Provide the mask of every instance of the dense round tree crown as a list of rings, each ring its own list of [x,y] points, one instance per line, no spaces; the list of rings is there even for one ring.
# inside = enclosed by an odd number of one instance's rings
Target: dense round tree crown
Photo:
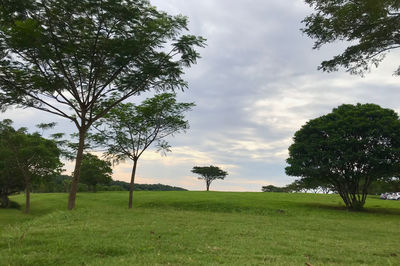
[[[364,104],[350,105],[346,104],[334,109],[331,113],[309,121],[300,130],[295,133],[294,142],[289,148],[289,157],[286,162],[290,165],[285,169],[288,175],[317,179],[329,182],[337,192],[352,195],[357,202],[357,196],[367,194],[367,189],[371,182],[380,178],[388,178],[398,175],[400,168],[400,123],[398,115],[392,110],[383,108],[373,104]]]

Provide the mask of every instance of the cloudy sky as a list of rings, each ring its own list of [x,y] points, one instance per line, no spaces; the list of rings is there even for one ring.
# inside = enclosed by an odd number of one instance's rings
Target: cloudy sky
[[[400,58],[393,51],[381,65],[363,78],[350,75],[343,70],[336,73],[325,73],[316,70],[321,60],[328,59],[343,50],[344,44],[336,43],[317,51],[312,49],[313,41],[300,32],[301,20],[312,11],[302,0],[273,1],[269,0],[167,0],[152,0],[152,4],[171,14],[182,14],[189,17],[191,33],[205,37],[208,46],[200,51],[202,58],[196,65],[186,71],[186,79],[189,83],[189,89],[178,95],[180,101],[196,102],[196,107],[187,116],[191,126],[187,133],[168,139],[173,150],[164,158],[153,149],[146,151],[139,161],[137,183],[160,183],[179,186],[192,190],[204,190],[205,184],[190,172],[193,166],[217,165],[229,172],[229,176],[224,181],[215,181],[211,186],[211,190],[228,191],[261,191],[261,186],[270,184],[282,186],[291,182],[296,178],[286,176],[284,171],[288,148],[295,132],[308,120],[330,112],[335,107],[344,103],[373,103],[400,111],[399,78],[392,75]],[[39,122],[58,121],[58,130],[69,132],[75,127],[70,123],[35,110],[9,110],[0,117],[13,119],[16,127],[25,126],[32,127]],[[114,167],[114,179],[128,181],[131,169],[130,161]],[[73,162],[68,162],[65,168],[70,169]],[[133,102],[141,101],[137,97]]]

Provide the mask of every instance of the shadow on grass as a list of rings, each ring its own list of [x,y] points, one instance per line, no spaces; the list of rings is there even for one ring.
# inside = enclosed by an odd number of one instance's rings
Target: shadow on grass
[[[312,202],[314,203],[299,203],[299,205],[307,206],[311,208],[324,209],[328,210],[341,211],[345,211],[357,213],[368,213],[373,214],[394,215],[399,215],[400,217],[400,209],[396,208],[386,208],[378,206],[374,207],[370,207],[364,208],[365,209],[359,211],[351,210],[347,209],[343,204],[341,205],[324,204],[320,203],[316,203]]]
[[[136,207],[145,208],[167,209],[191,211],[208,212],[233,213],[240,213],[254,215],[274,215],[295,216],[302,212],[308,213],[313,212],[327,211],[330,212],[348,212],[372,214],[387,215],[400,215],[400,209],[394,208],[389,208],[377,207],[379,206],[365,208],[364,210],[358,212],[349,210],[341,203],[334,204],[314,202],[292,202],[288,205],[283,205],[280,207],[276,205],[272,206],[253,206],[245,204],[241,204],[236,202],[197,201],[179,201],[177,202],[147,202],[136,205]]]
[[[267,215],[276,214],[287,215],[288,213],[286,210],[273,208],[263,207],[259,207],[249,206],[226,202],[199,201],[181,201],[177,202],[171,202],[167,203],[159,202],[149,202],[140,204],[136,207],[147,208],[156,208],[180,210],[190,211],[209,212],[232,213],[243,213],[257,215]]]
[[[1,208],[4,209],[14,209],[21,210],[21,205],[18,203],[14,201],[10,201],[9,204],[10,205],[6,208]]]

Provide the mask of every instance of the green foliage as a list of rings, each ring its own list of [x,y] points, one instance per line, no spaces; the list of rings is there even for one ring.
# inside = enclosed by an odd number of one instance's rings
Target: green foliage
[[[389,51],[400,47],[400,42],[398,38],[398,31],[400,15],[400,2],[388,0],[306,0],[304,1],[315,9],[315,13],[308,16],[303,20],[305,27],[302,31],[315,40],[314,48],[316,49],[326,44],[338,41],[346,41],[349,45],[347,49],[341,54],[336,56],[331,60],[323,61],[319,69],[326,71],[336,71],[340,66],[345,68],[353,74],[362,74],[369,70],[372,66],[377,66],[384,58],[385,54]],[[400,74],[400,67],[395,73]]]
[[[2,201],[2,205],[7,206],[7,196],[14,192],[19,191],[23,188],[30,193],[32,183],[39,183],[44,182],[49,178],[59,173],[63,164],[59,161],[60,151],[54,141],[42,138],[39,133],[30,134],[23,128],[16,130],[12,127],[12,120],[3,120],[0,124],[0,156],[1,160],[0,165],[0,180]],[[29,193],[26,193],[27,200],[29,200]],[[27,210],[29,213],[29,204]]]
[[[399,192],[400,190],[400,179],[398,178],[393,178],[389,179],[380,179],[373,182],[372,183],[368,190],[368,193],[377,195],[388,192]]]
[[[291,183],[287,185],[283,188],[285,192],[303,192],[305,193],[309,192],[318,193],[322,192],[327,194],[331,192],[335,192],[334,187],[330,184],[328,180],[324,179],[308,177],[304,177]]]
[[[35,193],[44,193],[67,192],[70,190],[71,182],[71,176],[63,175],[58,175],[50,178],[45,182],[39,183],[33,185],[32,190]],[[135,184],[134,190],[137,191],[187,191],[186,189],[178,187],[160,184]],[[96,186],[96,191],[129,191],[130,185],[128,182],[111,180],[109,183],[100,185],[98,183]],[[78,183],[78,192],[86,192],[90,190],[87,184]],[[22,187],[20,190],[24,189]],[[93,187],[90,188],[93,190]]]
[[[171,16],[164,12],[159,11],[146,0],[20,0],[16,1],[4,0],[0,6],[0,103],[2,111],[10,106],[35,108],[71,120],[79,131],[79,143],[77,147],[75,173],[72,181],[68,209],[75,207],[75,198],[84,148],[86,135],[93,123],[102,117],[112,108],[130,97],[149,90],[175,90],[187,88],[187,83],[183,80],[184,68],[194,64],[199,57],[196,48],[205,46],[205,40],[201,37],[183,34],[187,29],[187,18],[181,15]]]
[[[372,182],[379,179],[391,178],[399,174],[400,166],[400,122],[398,116],[393,110],[385,109],[373,104],[358,104],[356,105],[342,105],[335,109],[329,114],[309,121],[300,130],[295,133],[294,142],[289,148],[289,157],[286,162],[290,165],[286,168],[287,175],[299,176],[303,179],[314,180],[318,183],[331,185],[335,191],[339,193],[348,208],[355,209],[362,209],[368,193],[368,189]]]
[[[157,10],[147,1],[84,0],[80,1],[60,0],[35,1],[27,0],[25,4],[15,4],[10,2],[2,5],[0,9],[0,39],[5,55],[0,62],[2,73],[0,83],[2,106],[16,104],[20,106],[28,106],[51,112],[72,120],[79,124],[82,118],[86,122],[97,120],[112,106],[138,92],[151,89],[174,89],[186,87],[186,83],[182,80],[183,66],[191,66],[199,56],[194,47],[204,46],[204,38],[188,35],[181,35],[182,31],[187,29],[187,18],[180,15],[172,16]],[[72,108],[73,114],[67,114],[61,109],[44,99],[51,98],[61,105],[65,105]],[[162,49],[168,41],[171,45],[171,51]]]
[[[154,143],[157,143],[158,150],[165,153],[170,150],[170,145],[165,140],[166,137],[173,135],[179,132],[185,131],[189,127],[188,123],[184,118],[184,113],[190,110],[195,105],[192,103],[178,103],[176,100],[176,95],[171,93],[163,93],[147,99],[141,104],[137,106],[131,103],[121,104],[114,108],[102,119],[96,124],[102,128],[97,127],[99,133],[94,135],[92,139],[107,150],[105,155],[117,162],[122,160],[129,159],[133,161],[130,188],[129,206],[132,207],[132,193],[134,189],[134,183],[138,160],[145,150]]]
[[[112,180],[112,176],[111,178],[112,172],[111,163],[108,161],[102,160],[95,155],[87,153],[83,157],[82,165],[81,170],[81,179],[80,177],[81,182],[85,184],[91,188],[93,192],[96,192],[96,186],[99,184],[109,184]]]
[[[224,180],[223,179],[229,174],[225,171],[224,171],[218,167],[210,165],[211,166],[202,167],[196,166],[190,171],[193,173],[200,175],[199,179],[201,179],[205,180],[206,184],[206,190],[209,191],[210,184],[215,180],[218,179]]]
[[[19,173],[18,168],[13,157],[13,152],[10,147],[7,140],[17,133],[15,131],[12,127],[12,120],[3,120],[0,124],[0,190],[0,207],[6,208],[9,207],[10,202],[8,196],[16,192],[23,190],[24,186],[24,179],[21,173]]]
[[[65,194],[32,194],[32,202],[35,206],[31,215],[24,215],[20,210],[0,210],[0,251],[1,265],[147,265],[213,265],[217,264],[230,265],[329,265],[400,265],[398,242],[400,206],[398,201],[385,201],[374,198],[368,200],[365,212],[346,212],[340,203],[340,197],[335,195],[271,193],[189,192],[140,192],[136,193],[134,210],[126,212],[126,192],[78,193],[79,205],[73,213],[65,211]],[[23,196],[13,196],[12,200],[23,204]]]
[[[286,192],[285,188],[279,187],[273,185],[269,185],[267,186],[263,186],[262,188],[262,192]]]
[[[117,162],[126,159],[137,161],[144,151],[155,142],[159,150],[165,152],[169,151],[170,146],[164,139],[167,137],[183,131],[189,128],[188,122],[184,118],[184,113],[190,110],[195,105],[192,103],[178,103],[176,100],[176,95],[171,93],[163,93],[147,99],[141,104],[136,106],[133,103],[121,104],[114,108],[102,119],[101,118],[97,124],[98,133],[91,137],[97,144],[102,146],[107,149],[106,155]]]

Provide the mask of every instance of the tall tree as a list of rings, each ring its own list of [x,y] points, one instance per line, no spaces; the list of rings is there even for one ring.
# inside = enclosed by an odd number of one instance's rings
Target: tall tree
[[[211,166],[213,165],[210,166],[203,167],[195,166],[190,172],[200,175],[199,179],[201,179],[205,180],[206,184],[206,190],[209,191],[209,188],[213,180],[220,179],[222,180],[229,174],[225,171],[216,166]]]
[[[88,187],[92,189],[93,192],[96,192],[96,188],[97,184],[109,184],[112,180],[112,176],[111,178],[112,173],[111,162],[103,160],[99,158],[95,155],[87,153],[83,157],[81,169],[81,182],[88,185]]]
[[[0,133],[1,137],[0,144],[0,149],[5,153],[7,157],[3,163],[6,170],[1,172],[1,174],[5,173],[5,178],[17,179],[13,182],[20,182],[17,180],[23,177],[26,199],[25,213],[30,213],[30,195],[32,182],[39,182],[47,177],[50,177],[59,174],[61,170],[62,164],[59,159],[60,155],[60,151],[54,141],[43,138],[39,133],[28,134],[25,128],[21,128],[17,130],[12,129],[10,121],[8,120],[2,122]]]
[[[316,183],[331,185],[334,191],[338,192],[342,198],[347,208],[357,210],[363,208],[368,194],[368,189],[374,180],[391,178],[400,174],[400,123],[398,115],[392,110],[382,108],[373,104],[359,104],[355,105],[342,105],[335,109],[329,114],[309,121],[300,130],[295,133],[294,142],[289,148],[289,157],[286,162],[290,165],[285,169],[287,174],[293,176],[299,176],[303,179],[321,181]]]
[[[400,47],[400,2],[391,0],[305,0],[305,2],[315,9],[315,13],[308,16],[302,21],[305,25],[303,32],[315,40],[314,49],[317,49],[326,44],[334,42],[338,40],[347,42],[349,44],[347,49],[343,53],[336,56],[332,60],[323,61],[319,68],[328,72],[338,70],[338,67],[344,67],[351,73],[361,75],[367,71],[373,66],[377,67],[379,63],[383,60],[387,52]],[[400,66],[395,73],[400,75]]]
[[[133,103],[121,104],[110,111],[103,119],[99,120],[98,134],[93,137],[95,141],[107,149],[106,155],[116,161],[128,159],[133,160],[133,165],[129,193],[129,208],[132,208],[132,200],[134,187],[134,183],[138,160],[145,150],[156,142],[159,151],[169,151],[170,146],[165,140],[166,137],[188,129],[188,123],[184,118],[184,113],[190,110],[195,105],[192,103],[177,103],[175,94],[167,93],[163,93],[147,99],[141,105],[135,106]]]
[[[73,178],[68,203],[68,209],[74,209],[77,189],[85,144],[85,137],[92,124],[107,113],[110,109],[132,96],[151,89],[162,90],[184,89],[188,85],[182,78],[184,67],[190,67],[200,57],[195,48],[204,46],[204,39],[193,35],[181,35],[182,30],[187,30],[187,18],[180,15],[172,16],[159,11],[146,0],[3,0],[0,5],[0,105],[3,110],[8,106],[30,107],[47,112],[72,121],[78,130],[79,141]]]

